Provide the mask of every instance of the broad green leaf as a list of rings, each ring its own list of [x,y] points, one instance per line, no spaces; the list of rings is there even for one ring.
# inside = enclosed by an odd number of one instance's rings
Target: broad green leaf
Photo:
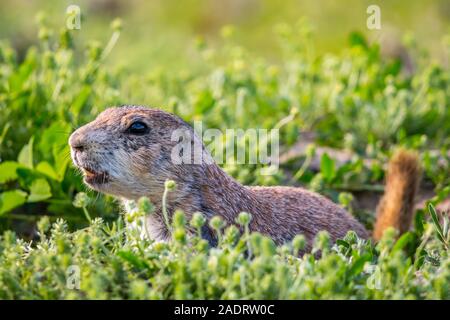
[[[33,182],[30,187],[30,194],[28,198],[28,202],[37,202],[50,198],[52,194],[51,193],[51,189],[48,183],[45,179],[38,179],[34,181]]]
[[[14,190],[10,191],[7,191],[0,194],[0,215],[5,214],[5,213],[10,211],[15,208],[20,206],[26,202],[27,195],[28,194],[23,191],[19,190]]]
[[[69,158],[70,151],[68,146],[67,144],[63,146],[59,146],[55,145],[53,148],[53,153],[55,164],[55,169],[58,176],[58,180],[61,181],[64,179],[64,176],[68,165],[70,161],[70,156]]]
[[[19,154],[18,158],[18,162],[24,165],[29,168],[33,168],[33,145],[34,137],[31,137],[28,144],[23,147]]]
[[[5,183],[9,181],[13,181],[17,179],[18,178],[16,170],[20,165],[19,163],[12,161],[6,161],[2,163],[0,163],[0,184]]]
[[[38,179],[42,178],[42,173],[39,172],[33,169],[28,168],[23,166],[21,166],[17,168],[16,173],[17,171],[18,180],[23,189],[28,189],[35,180]]]
[[[334,160],[329,157],[327,153],[324,153],[321,158],[320,169],[321,167],[321,172],[325,180],[329,182],[334,178],[336,173]]]
[[[71,129],[70,125],[60,122],[56,122],[46,129],[43,132],[39,139],[39,143],[38,147],[41,152],[45,155],[50,155],[56,145],[62,147],[67,145]]]
[[[35,69],[37,61],[37,53],[35,47],[29,50],[25,59],[18,69],[17,72],[13,73],[9,79],[9,87],[12,92],[18,91],[22,90],[25,83]]]
[[[394,246],[391,252],[392,253],[402,249],[411,241],[413,240],[413,237],[411,233],[409,232],[407,232],[401,236],[397,241]]]
[[[371,255],[367,253],[365,253],[365,254],[357,258],[354,262],[349,271],[349,275],[351,276],[355,276],[361,273],[363,270],[366,263],[366,262],[370,261],[371,257]]]
[[[45,162],[41,162],[37,165],[36,170],[55,180],[60,181],[60,180],[57,173],[56,173],[54,169],[49,163],[44,161]]]
[[[89,98],[92,92],[92,91],[91,87],[85,85],[77,95],[70,108],[73,114],[78,115],[78,114],[82,114],[82,110]]]

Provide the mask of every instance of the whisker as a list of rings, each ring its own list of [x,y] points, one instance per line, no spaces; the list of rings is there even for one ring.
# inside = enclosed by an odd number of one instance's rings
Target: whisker
[[[52,145],[55,146],[62,149],[62,148],[67,147],[68,147],[68,142],[65,143],[57,144]]]
[[[63,155],[63,160],[66,160],[70,158],[71,157],[70,153],[67,153]]]

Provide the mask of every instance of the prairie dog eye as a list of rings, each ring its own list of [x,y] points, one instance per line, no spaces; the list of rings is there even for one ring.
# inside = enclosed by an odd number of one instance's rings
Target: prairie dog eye
[[[149,129],[147,125],[144,122],[140,121],[135,121],[137,122],[133,122],[128,128],[126,132],[130,134],[137,135],[143,135],[147,133],[148,133]]]

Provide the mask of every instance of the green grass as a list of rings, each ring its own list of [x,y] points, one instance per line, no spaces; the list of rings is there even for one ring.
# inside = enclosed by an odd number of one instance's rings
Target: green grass
[[[256,233],[239,236],[239,228],[232,226],[224,229],[219,218],[210,221],[220,238],[218,247],[210,249],[205,240],[201,239],[201,225],[206,221],[197,216],[189,223],[200,231],[197,236],[188,237],[185,230],[186,222],[182,213],[177,212],[173,219],[171,244],[141,240],[139,227],[127,228],[122,219],[108,226],[100,219],[94,220],[90,227],[70,233],[62,219],[51,226],[46,218],[38,223],[40,240],[32,244],[19,239],[11,232],[7,232],[0,238],[0,298],[21,299],[194,299],[450,299],[450,261],[448,254],[448,243],[450,235],[446,218],[447,231],[441,241],[435,236],[443,230],[441,225],[425,225],[423,236],[419,240],[416,233],[407,233],[398,240],[394,241],[394,232],[387,232],[384,237],[376,246],[360,239],[352,232],[332,247],[327,233],[321,233],[317,236],[312,253],[298,258],[297,253],[305,246],[305,239],[299,235],[290,243],[277,248],[272,240]],[[135,222],[139,225],[140,217],[127,217],[127,224]]]
[[[336,244],[330,244],[327,235],[321,233],[316,242],[315,253],[321,251],[321,258],[314,254],[296,258],[296,252],[302,248],[303,239],[297,238],[294,244],[276,248],[270,240],[256,234],[239,237],[236,228],[218,230],[222,240],[218,248],[208,248],[200,238],[186,238],[181,214],[174,218],[173,244],[152,244],[145,240],[139,240],[136,231],[125,227],[136,215],[124,217],[113,198],[87,192],[77,172],[71,167],[67,139],[73,129],[91,120],[108,105],[141,104],[158,107],[176,113],[188,121],[201,120],[206,128],[272,128],[280,126],[280,142],[283,152],[296,143],[300,132],[311,131],[317,134],[314,147],[298,162],[284,164],[276,175],[268,177],[261,174],[261,165],[234,166],[226,163],[223,168],[242,183],[255,185],[300,184],[325,194],[348,208],[370,228],[373,221],[372,212],[360,212],[353,207],[351,190],[373,190],[373,184],[382,184],[384,164],[394,148],[399,145],[418,150],[422,157],[426,181],[437,195],[430,201],[436,205],[450,194],[449,159],[447,151],[450,146],[449,69],[428,60],[424,50],[410,38],[408,50],[417,67],[411,75],[405,72],[400,61],[383,58],[377,45],[371,45],[358,33],[350,34],[348,46],[338,54],[316,54],[309,27],[301,23],[293,27],[285,25],[276,28],[283,50],[282,63],[273,63],[247,51],[233,40],[233,29],[223,30],[224,45],[218,49],[199,39],[191,68],[166,73],[164,65],[145,74],[130,74],[126,66],[108,67],[104,65],[121,32],[120,23],[113,23],[110,41],[104,44],[94,41],[82,47],[70,31],[53,32],[40,18],[38,46],[29,48],[23,61],[18,59],[14,50],[4,41],[0,46],[0,228],[3,233],[0,245],[0,298],[362,298],[386,298],[449,299],[450,270],[448,221],[441,223],[433,211],[419,210],[413,230],[396,241],[390,233],[378,244],[367,243],[350,234]],[[320,145],[350,150],[356,154],[351,162],[339,168],[329,155],[322,156],[319,172],[313,172],[306,166],[296,173]],[[72,264],[79,267],[81,290],[67,289]],[[371,167],[364,164],[364,157],[373,160]]]

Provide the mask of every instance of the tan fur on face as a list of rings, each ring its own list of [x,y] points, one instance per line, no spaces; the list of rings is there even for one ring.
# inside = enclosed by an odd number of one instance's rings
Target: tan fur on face
[[[87,164],[95,170],[108,172],[108,183],[90,186],[95,189],[118,197],[125,200],[135,200],[143,196],[148,197],[156,206],[156,214],[147,219],[148,231],[155,240],[166,240],[170,236],[163,222],[160,203],[164,189],[164,182],[169,178],[177,183],[177,191],[169,193],[168,208],[170,215],[177,209],[183,210],[189,219],[194,212],[201,212],[208,218],[219,214],[230,224],[234,224],[237,216],[240,212],[248,212],[252,214],[250,229],[272,237],[278,245],[288,241],[298,234],[304,234],[307,240],[309,250],[316,234],[322,230],[328,231],[332,241],[344,237],[349,230],[355,231],[360,237],[367,238],[369,234],[360,223],[342,208],[320,195],[301,188],[285,187],[248,187],[242,185],[229,176],[215,163],[204,162],[200,164],[175,164],[171,159],[171,154],[176,142],[171,139],[174,130],[185,129],[192,133],[192,141],[199,139],[188,124],[176,116],[160,110],[134,106],[107,109],[95,120],[73,132],[69,142],[73,149],[79,143],[85,147],[82,152],[72,151],[72,155],[75,165],[82,167]],[[126,129],[136,119],[145,122],[151,130],[147,135],[137,137],[127,134]],[[406,180],[400,185],[396,185],[400,181],[389,179],[393,181],[388,191],[408,188],[410,184],[404,175],[400,175]],[[203,231],[203,236],[213,244],[215,240],[213,231],[206,227]],[[414,194],[406,192],[394,199],[399,201],[407,194],[406,201],[411,201]],[[201,151],[203,159],[212,159],[204,147]],[[390,215],[401,214],[399,208],[393,208]],[[383,223],[377,230],[383,230],[387,224]],[[399,226],[400,222],[394,225]]]

